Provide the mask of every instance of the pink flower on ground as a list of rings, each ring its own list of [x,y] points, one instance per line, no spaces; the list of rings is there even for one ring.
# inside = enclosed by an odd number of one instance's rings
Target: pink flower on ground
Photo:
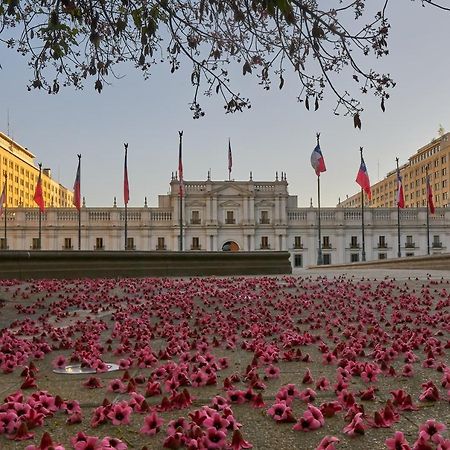
[[[325,436],[321,441],[318,447],[314,450],[336,450],[335,444],[339,443],[340,441],[337,437],[333,436]]]
[[[277,422],[296,422],[292,414],[292,409],[284,402],[277,402],[270,407],[267,411],[267,414],[273,418]]]
[[[59,356],[55,358],[52,362],[52,367],[57,368],[64,368],[66,365],[67,361],[65,357],[66,356],[60,355]]]
[[[189,429],[189,424],[185,418],[181,417],[175,420],[171,420],[168,424],[167,429],[167,434],[170,435],[174,435],[178,432],[183,432]]]
[[[434,383],[430,380],[427,382],[422,384],[423,391],[419,398],[420,401],[435,401],[439,400],[440,396],[439,392],[437,388]]]
[[[19,426],[16,433],[13,435],[7,436],[9,440],[10,439],[11,439],[15,441],[20,441],[32,439],[34,437],[34,433],[29,431],[27,426],[25,422],[22,422]]]
[[[399,431],[396,431],[393,437],[386,439],[385,443],[388,450],[411,450],[411,448],[405,438],[403,432]]]
[[[231,445],[231,449],[234,450],[248,449],[253,447],[253,445],[247,441],[244,440],[240,431],[239,430],[235,430],[233,434]]]
[[[421,436],[427,441],[431,440],[436,443],[438,442],[441,432],[445,432],[446,428],[445,424],[436,421],[431,419],[425,422],[425,423],[420,425],[419,430]]]
[[[365,430],[367,427],[364,425],[362,417],[362,413],[357,413],[354,417],[353,419],[343,430],[344,433],[350,435],[348,436],[353,436],[356,434],[364,434]]]
[[[108,388],[108,391],[118,393],[125,393],[127,389],[126,385],[119,379],[115,379],[110,381]]]
[[[304,432],[315,430],[323,426],[324,424],[324,418],[320,410],[312,405],[308,405],[308,409],[293,427],[294,430],[301,431],[306,431]]]
[[[63,403],[62,407],[66,412],[67,414],[80,413],[81,413],[81,408],[79,402],[75,400],[68,400]]]
[[[156,412],[152,412],[144,418],[144,423],[140,430],[140,432],[149,436],[152,436],[159,432],[164,421],[163,419],[158,416]]]
[[[132,412],[132,408],[128,404],[126,401],[122,401],[122,402],[114,404],[108,413],[107,416],[112,422],[113,425],[126,425],[130,423],[130,416]]]
[[[271,365],[265,369],[265,373],[267,377],[268,378],[272,379],[276,379],[279,378],[280,374],[280,369],[277,367],[273,365]]]
[[[83,386],[89,388],[89,389],[93,389],[97,388],[102,387],[102,385],[100,379],[96,377],[90,377],[88,380],[83,383]]]
[[[208,449],[223,449],[226,445],[226,433],[222,431],[215,428],[208,428],[205,435],[202,440],[204,446]]]
[[[342,407],[337,400],[332,402],[330,402],[322,403],[319,408],[323,415],[325,417],[329,418],[334,416],[336,412],[342,411]]]
[[[107,436],[103,438],[101,442],[102,448],[103,449],[127,450],[128,448],[127,444],[116,438]]]
[[[75,450],[101,450],[102,446],[101,442],[98,437],[94,436],[88,436],[83,432],[79,431],[77,435],[71,438],[71,442]]]
[[[300,392],[299,396],[300,400],[304,401],[308,403],[314,402],[315,399],[317,395],[315,391],[309,388],[306,388],[306,389]]]
[[[48,449],[57,450],[65,450],[65,448],[59,444],[54,444],[50,435],[48,432],[45,432],[42,437],[39,446],[31,445],[27,446],[24,450],[50,450]]]
[[[230,422],[219,414],[218,413],[214,413],[213,415],[206,418],[203,423],[203,426],[207,428],[211,428],[212,427],[216,429],[216,430],[220,430],[226,433],[227,429],[230,424]]]

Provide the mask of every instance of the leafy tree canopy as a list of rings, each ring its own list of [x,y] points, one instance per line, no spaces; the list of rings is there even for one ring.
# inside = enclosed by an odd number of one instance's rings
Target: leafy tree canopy
[[[182,65],[188,65],[193,92],[191,108],[195,119],[205,115],[200,104],[200,95],[218,95],[223,99],[226,112],[236,112],[250,107],[250,100],[234,90],[230,72],[230,64],[239,64],[243,75],[253,74],[264,89],[269,89],[274,82],[282,90],[287,71],[294,73],[299,85],[298,99],[308,108],[317,109],[326,93],[336,97],[335,114],[344,113],[353,117],[355,127],[361,127],[360,114],[362,110],[358,97],[339,87],[336,75],[352,77],[359,93],[371,93],[379,98],[383,111],[391,89],[395,84],[390,75],[364,68],[364,58],[370,55],[380,58],[388,54],[388,38],[390,27],[387,17],[388,0],[38,0],[0,0],[0,39],[7,47],[16,49],[28,59],[32,72],[29,88],[45,89],[55,95],[63,85],[81,88],[88,79],[93,79],[94,88],[100,93],[121,63],[132,62],[147,78],[156,63],[167,63],[172,73]],[[424,5],[430,5],[449,11],[447,7],[430,0],[416,0]]]

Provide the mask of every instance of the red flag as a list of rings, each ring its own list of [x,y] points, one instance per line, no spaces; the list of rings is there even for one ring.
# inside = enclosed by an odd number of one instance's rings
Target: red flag
[[[182,152],[182,136],[183,132],[182,131],[178,133],[180,138],[179,145],[179,160],[178,169],[180,186],[179,187],[179,193],[180,197],[183,197],[184,193],[184,182],[183,173]]]
[[[41,173],[41,168],[39,171],[39,175],[37,183],[35,190],[34,199],[35,203],[38,205],[41,212],[44,212],[45,208],[45,204],[43,194],[42,188]]]
[[[77,171],[73,189],[74,191],[73,205],[78,209],[76,210],[80,210],[81,206],[81,189],[80,182],[81,184],[80,177],[80,173],[81,155],[79,155],[79,159]]]
[[[366,166],[364,160],[361,155],[361,162],[359,170],[357,176],[356,181],[366,193],[370,201],[371,197],[371,188],[368,174]]]
[[[435,213],[435,209],[433,197],[433,194],[429,176],[427,176],[427,205],[431,214],[433,214]]]
[[[6,178],[5,181],[3,188],[2,193],[0,196],[0,217],[2,216],[3,212],[3,205],[5,204],[6,207]]]
[[[320,176],[320,173],[326,171],[326,168],[323,155],[321,151],[320,146],[318,143],[317,145],[314,149],[311,155],[311,164],[315,171],[317,176]]]
[[[403,208],[405,207],[404,194],[403,190],[402,179],[400,175],[400,171],[398,169],[397,172],[397,205],[399,208]]]
[[[232,168],[232,153],[230,140],[229,138],[228,155],[228,165],[229,179],[231,174]]]
[[[127,160],[127,154],[128,144],[124,144],[125,148],[124,170],[124,204],[127,205],[129,201],[129,184],[128,179]]]

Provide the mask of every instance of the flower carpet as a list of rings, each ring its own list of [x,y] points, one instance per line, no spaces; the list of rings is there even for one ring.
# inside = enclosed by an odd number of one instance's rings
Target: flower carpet
[[[446,278],[357,278],[344,276],[171,278],[76,280],[0,281],[0,449],[54,450],[133,449],[337,449],[450,450],[450,363],[450,284]],[[67,366],[83,368],[93,373],[61,374]],[[118,371],[107,371],[110,363],[119,365]]]

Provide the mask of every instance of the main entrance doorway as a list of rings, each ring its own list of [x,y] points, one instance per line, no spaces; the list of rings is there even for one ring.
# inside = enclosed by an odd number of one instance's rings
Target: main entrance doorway
[[[234,252],[239,251],[239,245],[234,241],[228,241],[224,243],[222,247],[222,251],[229,251]]]

